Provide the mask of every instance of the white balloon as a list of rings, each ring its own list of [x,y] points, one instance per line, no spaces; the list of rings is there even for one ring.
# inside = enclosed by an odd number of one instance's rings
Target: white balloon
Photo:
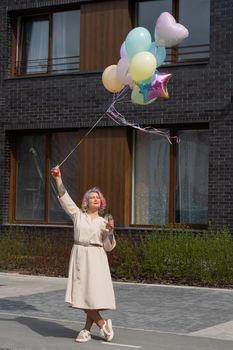
[[[176,22],[175,18],[169,13],[167,12],[163,12],[159,17],[157,20],[155,28],[155,41],[157,46],[164,47],[170,47],[175,46],[182,42],[184,39],[188,37],[189,33],[186,27]]]

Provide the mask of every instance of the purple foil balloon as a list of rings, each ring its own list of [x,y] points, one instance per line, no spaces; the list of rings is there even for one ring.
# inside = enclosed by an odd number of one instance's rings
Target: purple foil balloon
[[[144,84],[146,83],[139,84],[139,86],[140,90],[143,95],[145,104],[147,102],[148,102],[156,97],[160,97],[167,98],[169,97],[167,87],[167,85],[172,75],[173,74],[167,73],[161,73],[157,72],[159,73],[155,73],[154,77],[151,83],[149,84]]]

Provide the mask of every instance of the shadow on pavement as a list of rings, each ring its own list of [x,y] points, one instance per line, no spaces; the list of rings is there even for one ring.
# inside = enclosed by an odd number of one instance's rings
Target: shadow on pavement
[[[11,299],[1,299],[0,302],[0,309],[6,311],[13,311],[17,310],[24,311],[39,311],[37,308],[30,304],[23,302],[25,301],[18,300],[20,301],[15,301]]]
[[[79,330],[80,329],[74,330],[66,327],[56,322],[54,322],[27,317],[16,317],[11,319],[7,318],[0,318],[1,321],[12,321],[17,322],[29,328],[33,331],[45,337],[50,337],[59,338],[57,337],[66,338],[74,338],[76,337]]]

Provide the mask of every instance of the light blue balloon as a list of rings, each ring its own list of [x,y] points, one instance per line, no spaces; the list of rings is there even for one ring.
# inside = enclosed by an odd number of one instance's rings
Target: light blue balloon
[[[158,47],[156,53],[155,58],[156,56],[157,66],[158,68],[163,62],[164,64],[164,62],[166,58],[166,48],[164,47]]]
[[[155,42],[153,41],[151,44],[150,51],[156,58],[156,53],[158,48],[157,47]]]
[[[125,45],[128,56],[131,59],[135,55],[140,52],[145,51],[150,51],[150,49],[152,41],[150,32],[145,28],[141,27],[136,27],[128,33],[128,34],[125,41]]]

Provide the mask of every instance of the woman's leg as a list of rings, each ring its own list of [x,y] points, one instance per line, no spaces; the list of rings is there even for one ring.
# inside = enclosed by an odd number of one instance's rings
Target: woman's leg
[[[99,328],[102,328],[105,323],[105,320],[103,319],[98,311],[99,310],[85,310],[85,311],[87,315],[87,320],[89,320],[88,322],[90,322],[91,321],[93,325],[93,322],[95,322]],[[89,326],[90,323],[88,323]]]
[[[86,310],[84,310],[86,314],[86,322],[84,328],[85,329],[89,331],[90,331],[94,321],[93,322],[92,318],[88,315]]]
[[[94,321],[100,329],[101,334],[107,341],[111,341],[113,339],[114,333],[112,327],[112,323],[110,319],[106,320],[103,319],[98,310],[85,310],[85,311],[87,315],[88,322],[92,321],[91,326]],[[90,324],[89,322],[88,325],[86,321],[87,328]]]

